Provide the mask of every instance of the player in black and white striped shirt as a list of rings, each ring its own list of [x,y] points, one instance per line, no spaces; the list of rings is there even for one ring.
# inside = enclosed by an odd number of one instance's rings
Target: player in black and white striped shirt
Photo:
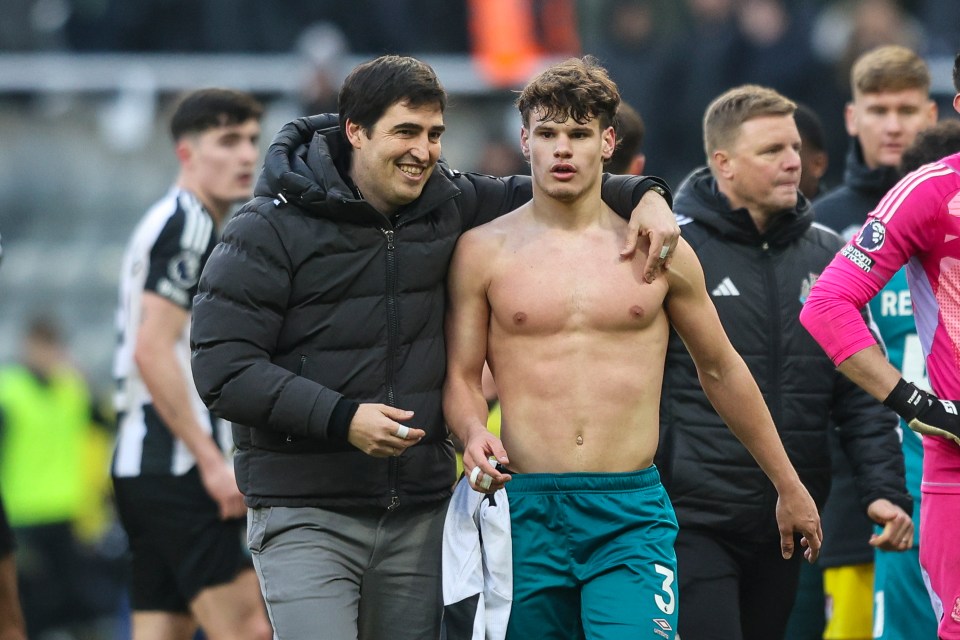
[[[189,328],[192,303],[202,269],[217,241],[219,229],[232,206],[251,197],[256,166],[262,107],[251,95],[230,90],[203,89],[184,96],[173,115],[171,129],[181,170],[175,185],[140,221],[129,243],[123,262],[117,318],[119,341],[114,363],[119,430],[112,470],[119,515],[129,537],[133,558],[133,638],[191,638],[198,623],[210,637],[265,639],[271,636],[255,575],[242,542],[245,510],[229,458],[232,442],[228,425],[212,417],[197,394],[190,370]]]

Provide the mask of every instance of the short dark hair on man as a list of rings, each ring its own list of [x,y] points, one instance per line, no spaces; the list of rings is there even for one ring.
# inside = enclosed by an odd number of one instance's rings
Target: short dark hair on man
[[[446,93],[434,71],[429,65],[412,57],[392,55],[387,55],[359,65],[353,69],[344,81],[338,97],[339,118],[341,131],[346,135],[346,123],[348,119],[364,128],[369,134],[375,124],[391,106],[397,103],[403,103],[412,108],[435,104],[443,111],[446,106]]]
[[[825,138],[821,121],[817,114],[809,107],[803,104],[798,104],[794,113],[794,117],[799,132],[804,144],[817,151],[825,151]]]
[[[906,174],[911,172],[926,164],[937,161],[944,157],[960,152],[960,120],[948,119],[940,122],[921,131],[913,142],[904,152],[901,159],[900,167],[901,173]]]
[[[173,140],[176,141],[187,135],[193,135],[215,127],[240,124],[252,119],[259,121],[263,114],[264,109],[261,103],[250,94],[236,90],[220,88],[206,88],[193,91],[182,96],[179,101],[171,118],[170,129]]]
[[[604,68],[591,55],[583,58],[572,58],[552,66],[542,72],[527,84],[516,101],[524,126],[528,125],[529,117],[533,110],[540,109],[545,120],[551,120],[559,123],[569,118],[580,124],[584,124],[592,118],[598,118],[602,130],[613,123],[621,101],[619,90]]]
[[[624,174],[629,170],[631,161],[640,150],[645,132],[645,126],[641,116],[632,106],[625,102],[621,102],[613,123],[616,134],[616,145],[610,160],[606,163],[605,170],[615,174]]]

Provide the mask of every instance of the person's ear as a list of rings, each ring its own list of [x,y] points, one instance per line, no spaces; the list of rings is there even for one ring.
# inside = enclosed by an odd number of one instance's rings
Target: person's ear
[[[729,179],[732,177],[734,172],[733,167],[733,159],[725,150],[719,149],[713,152],[711,160],[712,166],[717,175]]]
[[[348,117],[345,122],[345,128],[346,136],[352,147],[358,149],[362,147],[363,128],[361,125],[353,121]]]
[[[846,130],[849,136],[854,137],[858,136],[857,115],[855,103],[849,102],[845,105],[844,117]]]
[[[192,156],[193,150],[191,142],[188,137],[182,137],[175,143],[175,154],[181,165],[187,164]]]
[[[608,160],[611,158],[616,146],[616,134],[615,129],[611,126],[609,126],[601,132],[602,142],[602,156],[604,160]]]
[[[527,128],[522,126],[520,134],[520,141],[521,151],[525,159],[529,162],[530,160],[529,135]]]

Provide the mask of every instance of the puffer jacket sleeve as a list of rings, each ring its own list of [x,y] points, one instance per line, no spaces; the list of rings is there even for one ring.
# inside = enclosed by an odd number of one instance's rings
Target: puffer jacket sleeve
[[[454,172],[454,182],[461,192],[460,200],[464,231],[488,222],[519,207],[532,198],[532,179],[528,176],[513,176],[502,178],[482,174]]]
[[[269,200],[260,198],[245,206],[226,227],[223,236],[203,270],[194,304],[191,334],[193,376],[201,398],[216,415],[244,426],[327,440],[330,415],[341,397],[339,393],[293,373],[271,361],[282,325],[295,269],[273,224],[256,210],[256,203],[270,207]]]
[[[834,394],[832,406],[833,417],[837,425],[841,445],[851,465],[854,478],[864,509],[874,500],[885,498],[904,509],[908,513],[912,513],[912,499],[907,490],[905,480],[905,466],[897,428],[899,421],[898,416],[837,371],[835,375]]]

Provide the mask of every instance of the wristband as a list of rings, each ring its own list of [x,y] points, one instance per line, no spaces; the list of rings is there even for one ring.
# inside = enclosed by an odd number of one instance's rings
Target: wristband
[[[929,394],[901,378],[894,388],[883,402],[884,405],[893,410],[908,423],[915,419],[922,410],[930,405],[930,399]]]

